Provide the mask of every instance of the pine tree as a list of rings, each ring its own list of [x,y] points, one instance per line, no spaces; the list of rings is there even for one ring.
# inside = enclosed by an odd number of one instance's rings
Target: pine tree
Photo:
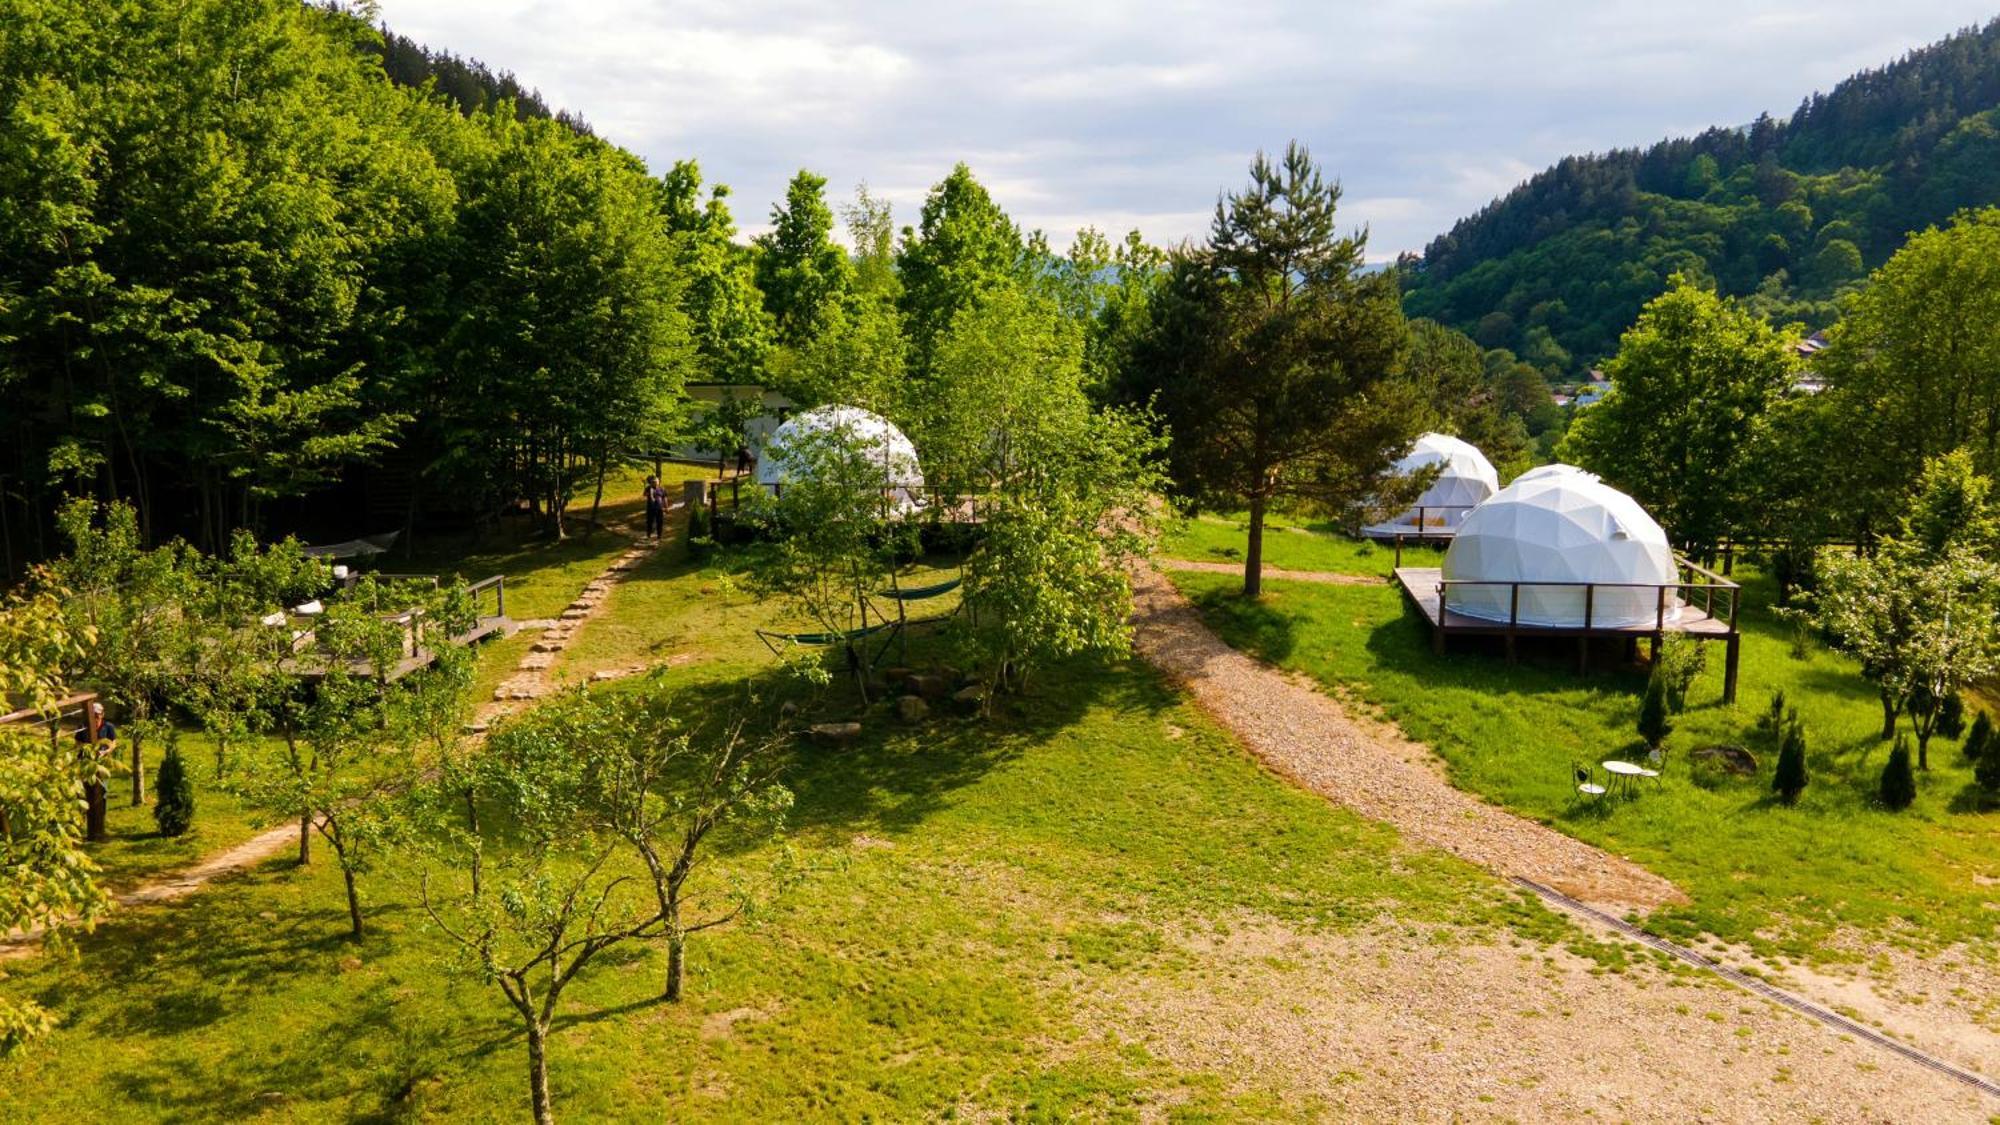
[[[1658,750],[1672,731],[1673,725],[1669,716],[1667,701],[1667,686],[1663,676],[1653,675],[1648,681],[1638,715],[1637,730],[1649,749]]]
[[[1988,744],[1983,754],[1974,767],[1974,776],[1983,797],[1989,801],[2000,798],[2000,751]]]
[[[1798,722],[1794,721],[1786,725],[1777,762],[1773,788],[1784,805],[1794,805],[1808,783],[1806,763],[1806,740],[1803,728]]]
[[[1960,693],[1954,691],[1947,694],[1940,704],[1940,709],[1936,724],[1936,734],[1949,739],[1956,738],[1965,733],[1964,700]]]
[[[1962,753],[1967,762],[1976,765],[1988,757],[2000,757],[1989,753],[1992,748],[1993,724],[1989,714],[1982,709],[1975,718],[1962,746]]]
[[[1898,736],[1881,776],[1880,795],[1883,804],[1891,810],[1899,811],[1907,808],[1915,801],[1917,790],[1907,736]]]
[[[196,807],[194,786],[176,746],[169,746],[157,772],[155,784],[155,803],[153,815],[160,834],[167,837],[180,837],[191,827]]]

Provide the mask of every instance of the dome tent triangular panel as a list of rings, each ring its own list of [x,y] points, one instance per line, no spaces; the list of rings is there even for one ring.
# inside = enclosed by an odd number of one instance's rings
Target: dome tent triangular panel
[[[913,504],[925,486],[915,447],[897,426],[876,414],[856,407],[829,404],[803,412],[785,421],[772,434],[755,466],[755,481],[762,486],[777,486],[797,477],[804,471],[790,451],[817,435],[833,435],[858,443],[882,472],[883,489],[892,491],[900,503]]]
[[[1499,490],[1498,474],[1480,450],[1459,438],[1432,432],[1421,435],[1412,445],[1409,453],[1394,463],[1393,473],[1406,477],[1436,465],[1440,472],[1422,494],[1395,518],[1364,528],[1366,534],[1381,536],[1408,533],[1448,534],[1463,522],[1469,512]]]
[[[1661,614],[1659,586],[1673,587],[1680,573],[1665,533],[1634,499],[1580,470],[1547,472],[1547,466],[1521,477],[1473,511],[1459,527],[1441,567],[1446,582],[1481,583],[1449,586],[1449,608],[1453,613],[1506,623],[1513,609],[1513,583],[1520,582],[1518,624],[1573,628],[1585,625],[1587,584],[1598,583],[1590,597],[1589,623],[1592,627],[1615,628],[1655,624]],[[1669,590],[1665,619],[1676,620],[1679,604]]]

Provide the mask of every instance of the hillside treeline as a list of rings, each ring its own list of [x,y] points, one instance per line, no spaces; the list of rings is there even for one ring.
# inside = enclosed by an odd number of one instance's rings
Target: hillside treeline
[[[1959,210],[2000,201],[2000,21],[1952,37],[1808,99],[1786,121],[1762,117],[1746,128],[1723,128],[1638,149],[1565,159],[1438,237],[1405,269],[1409,312],[1460,327],[1488,348],[1507,348],[1552,376],[1571,373],[1608,355],[1645,302],[1662,292],[1674,273],[1705,279],[1727,295],[1747,298],[1763,316],[1824,328],[1837,315],[1833,299],[1890,257],[1910,232],[1943,223]]]

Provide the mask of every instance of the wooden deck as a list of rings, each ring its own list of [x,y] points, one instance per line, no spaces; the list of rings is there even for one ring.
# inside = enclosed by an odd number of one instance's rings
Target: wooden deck
[[[1505,638],[1508,660],[1514,660],[1518,638],[1576,638],[1579,671],[1588,670],[1591,639],[1608,637],[1623,638],[1634,645],[1640,637],[1649,640],[1654,657],[1665,634],[1678,634],[1701,640],[1725,641],[1724,703],[1735,701],[1740,657],[1740,634],[1735,624],[1739,590],[1735,583],[1682,561],[1693,578],[1688,584],[1644,587],[1661,593],[1667,607],[1679,603],[1679,613],[1657,615],[1654,621],[1629,624],[1552,625],[1496,619],[1459,612],[1446,604],[1444,580],[1440,568],[1396,566],[1393,573],[1406,598],[1422,613],[1432,629],[1433,650],[1442,654],[1449,636],[1497,636]],[[1585,590],[1586,606],[1595,589],[1630,591],[1631,585],[1565,583]],[[1519,583],[1523,588],[1539,584]]]
[[[472,629],[451,638],[451,643],[455,648],[471,645],[491,637],[511,635],[515,630],[515,623],[505,615],[481,616]],[[316,680],[328,675],[329,667],[325,660],[308,653],[280,661],[278,666],[283,671],[308,680]],[[386,675],[387,682],[395,682],[435,662],[435,653],[427,646],[420,646],[393,665]],[[368,661],[349,661],[348,672],[358,676],[372,675],[375,669]]]
[[[1558,626],[1542,625],[1526,622],[1516,623],[1469,615],[1448,608],[1440,621],[1440,586],[1442,575],[1440,568],[1397,567],[1394,573],[1405,594],[1423,613],[1433,627],[1449,633],[1566,636],[1590,635],[1647,637],[1659,632],[1696,634],[1702,636],[1725,637],[1734,629],[1725,617],[1715,616],[1700,604],[1681,604],[1679,613],[1656,624],[1652,622],[1628,625]]]

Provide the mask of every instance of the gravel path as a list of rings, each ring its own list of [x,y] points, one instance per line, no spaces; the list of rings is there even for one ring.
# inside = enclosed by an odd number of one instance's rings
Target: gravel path
[[[1675,885],[1632,862],[1485,803],[1454,787],[1443,777],[1429,748],[1409,742],[1387,725],[1357,718],[1321,691],[1230,648],[1205,625],[1195,607],[1158,571],[1143,567],[1135,573],[1135,647],[1145,658],[1184,684],[1194,697],[1270,768],[1314,792],[1398,828],[1405,836],[1441,848],[1505,876],[1519,875],[1555,888],[1616,915],[1686,899]]]
[[[1265,579],[1300,581],[1334,585],[1387,585],[1388,578],[1332,572],[1292,570],[1267,566],[1262,569],[1262,575]],[[1168,570],[1241,575],[1244,569],[1241,563],[1160,558],[1154,561],[1155,566]]]
[[[1119,1045],[1135,1043],[1186,1070],[1216,1073],[1227,1089],[1279,1091],[1311,1107],[1299,1116],[1369,1121],[1985,1122],[1997,1106],[1968,1088],[1716,982],[1639,965],[1611,974],[1559,947],[1526,945],[1383,920],[1353,933],[1298,932],[1272,920],[1245,916],[1209,930],[1162,935],[1182,971],[1079,975],[1070,989],[1087,1033]]]

